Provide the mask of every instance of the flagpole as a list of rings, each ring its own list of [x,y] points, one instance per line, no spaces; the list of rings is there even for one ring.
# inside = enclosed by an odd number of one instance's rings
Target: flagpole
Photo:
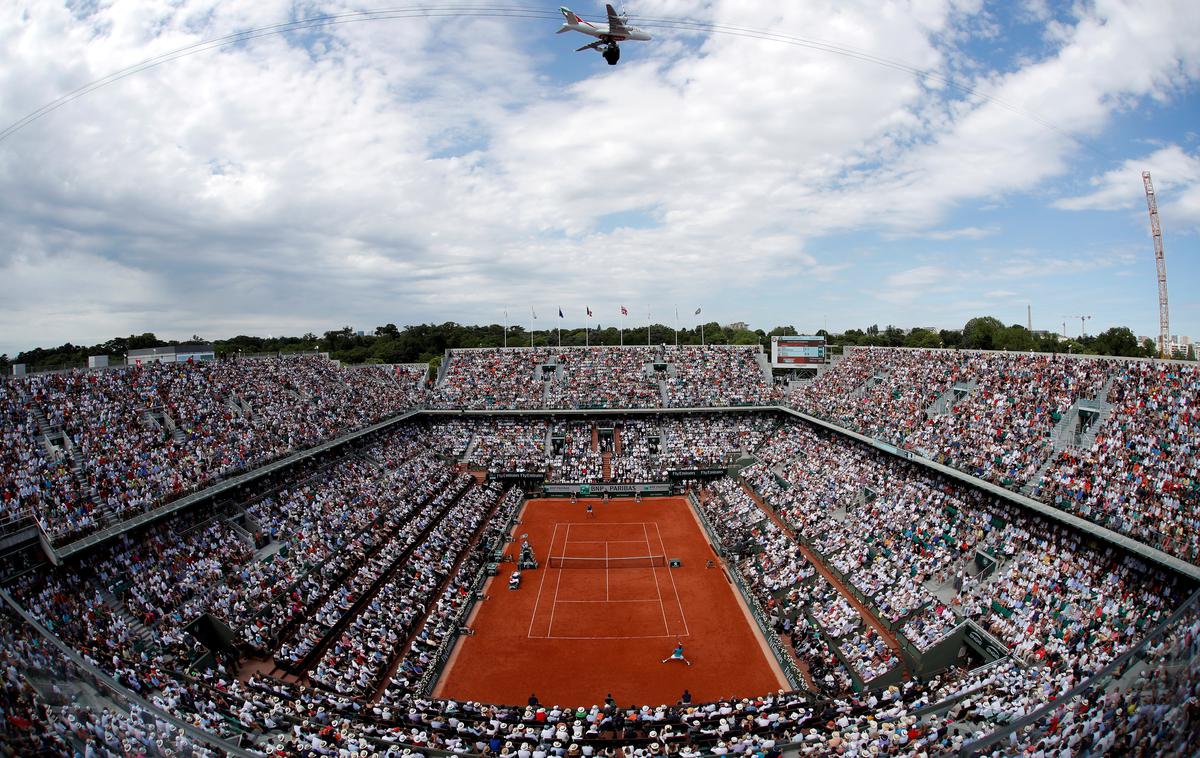
[[[647,317],[647,346],[650,347],[651,331],[650,324],[651,314],[648,308]]]
[[[507,348],[507,341],[508,319],[508,314],[506,309],[504,312],[505,321],[504,324],[503,343],[503,347]]]
[[[620,346],[623,347],[623,340],[624,318],[625,318],[624,314],[624,310],[622,310],[620,330]]]
[[[676,304],[675,309],[675,322],[674,326],[675,338],[675,346],[678,347],[678,308]]]
[[[585,347],[590,349],[590,314],[585,320]]]
[[[529,335],[530,333],[530,344],[531,350],[534,346],[534,339],[533,320],[537,318],[531,306],[531,317]]]

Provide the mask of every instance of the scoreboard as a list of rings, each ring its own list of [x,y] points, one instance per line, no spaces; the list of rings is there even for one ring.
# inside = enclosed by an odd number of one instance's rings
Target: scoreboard
[[[771,341],[772,367],[777,368],[800,367],[811,365],[822,364],[826,363],[826,342],[824,336],[801,335],[797,336],[772,336]]]

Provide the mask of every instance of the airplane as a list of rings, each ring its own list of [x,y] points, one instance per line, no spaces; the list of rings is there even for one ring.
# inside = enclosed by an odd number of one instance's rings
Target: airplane
[[[609,65],[616,65],[620,56],[618,42],[627,40],[646,41],[651,40],[651,35],[626,23],[626,16],[617,14],[612,4],[606,4],[608,25],[593,24],[584,20],[568,8],[564,6],[559,9],[566,21],[556,33],[574,31],[598,38],[596,41],[578,48],[576,52],[591,49],[599,50]]]

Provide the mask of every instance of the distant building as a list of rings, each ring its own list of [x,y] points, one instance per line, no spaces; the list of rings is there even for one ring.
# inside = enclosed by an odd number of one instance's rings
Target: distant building
[[[1189,347],[1193,347],[1194,343],[1191,337],[1186,335],[1170,335],[1170,339],[1166,352],[1169,355],[1175,357],[1186,357]],[[1161,340],[1155,338],[1155,343],[1162,351]]]
[[[738,321],[740,322],[732,322],[723,326],[723,329],[737,331],[749,331],[749,325],[745,322]]]
[[[129,364],[137,364],[153,362],[168,363],[193,361],[194,362],[215,360],[215,352],[211,343],[192,343],[170,346],[130,350],[127,355]]]

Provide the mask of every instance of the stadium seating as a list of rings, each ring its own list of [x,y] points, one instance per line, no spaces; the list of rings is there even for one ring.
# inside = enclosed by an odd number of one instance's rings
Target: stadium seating
[[[1200,367],[1173,362],[1103,359],[975,351],[883,349],[856,349],[814,381],[792,393],[789,400],[797,409],[859,432],[910,449],[965,472],[1030,495],[1196,563],[1200,558],[1200,494],[1194,472],[1195,406],[1200,397]]]
[[[422,401],[424,379],[410,370],[391,371],[382,367],[347,369],[318,356],[298,356],[195,363],[149,363],[128,368],[33,375],[4,382],[0,400],[5,448],[2,459],[4,506],[9,515],[31,508],[53,541],[65,542],[143,512],[217,480],[377,421]]]
[[[1145,664],[1116,680],[1104,669],[1141,643],[1183,605],[1195,587],[1151,564],[921,466],[778,413],[619,414],[620,409],[783,403],[765,379],[754,348],[635,348],[454,351],[439,386],[426,390],[422,368],[345,368],[313,356],[38,375],[0,383],[0,469],[6,518],[36,513],[47,533],[64,542],[227,476],[415,406],[496,409],[604,407],[604,417],[434,417],[414,419],[250,487],[233,498],[121,536],[65,566],[25,572],[6,587],[20,605],[89,662],[156,706],[205,732],[271,755],[413,755],[429,750],[519,756],[609,755],[628,745],[632,756],[795,753],[912,755],[949,753],[1064,697],[1079,684],[1094,686],[988,750],[994,755],[1126,752],[1151,743],[1160,755],[1195,754],[1200,623],[1195,601],[1144,653]],[[543,473],[552,481],[667,481],[672,470],[723,469],[749,453],[757,460],[734,476],[717,476],[697,493],[700,508],[753,608],[805,680],[800,691],[682,705],[529,707],[428,698],[424,689],[443,661],[490,557],[479,547],[501,537],[524,495],[497,478],[483,483],[462,471]],[[1012,488],[1194,561],[1198,534],[1194,443],[1200,372],[1182,364],[942,351],[860,350],[787,398],[796,407]],[[0,740],[30,754],[220,754],[137,704],[106,710],[70,693],[92,687],[88,676],[7,609],[0,613],[0,664],[6,670]],[[966,623],[994,637],[1009,655],[974,671],[955,666],[928,679],[910,675],[908,650],[929,651]],[[186,627],[207,612],[232,629],[241,654],[262,663],[251,677],[228,655],[209,656]],[[61,698],[46,682],[66,682]]]

